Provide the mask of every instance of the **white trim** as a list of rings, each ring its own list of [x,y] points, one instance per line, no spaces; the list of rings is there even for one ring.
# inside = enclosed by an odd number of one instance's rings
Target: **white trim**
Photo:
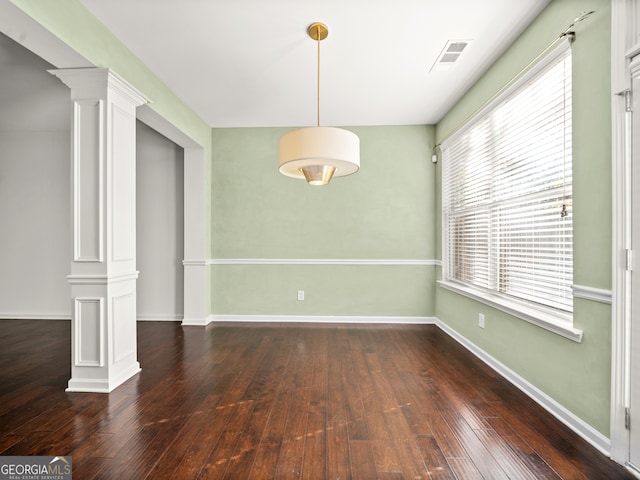
[[[71,321],[71,313],[20,313],[0,312],[0,320],[64,320]]]
[[[205,266],[212,265],[212,261],[205,259],[186,259],[182,261],[183,266]]]
[[[104,261],[104,247],[103,243],[104,229],[103,215],[104,209],[103,179],[104,175],[104,127],[103,123],[104,113],[104,101],[100,99],[77,99],[73,101],[72,134],[73,208],[73,242],[74,262],[89,262],[100,263]],[[92,138],[99,148],[92,148],[85,152],[83,139]],[[85,203],[90,203],[84,195],[91,195],[97,211],[88,211],[85,207]],[[97,191],[93,191],[93,182],[86,180],[85,175],[96,176],[98,186]],[[84,241],[85,237],[89,238],[93,237],[94,245],[89,248]],[[85,183],[90,183],[87,194],[83,191]],[[49,69],[49,73],[56,75],[56,71]],[[88,127],[93,127],[93,131],[86,131]],[[85,254],[83,247],[91,251]]]
[[[629,378],[628,365],[629,354],[627,344],[629,339],[631,272],[626,269],[626,250],[631,248],[631,160],[630,155],[631,141],[630,120],[631,113],[625,112],[625,98],[617,94],[631,88],[630,55],[634,54],[634,47],[637,43],[636,36],[639,12],[635,0],[612,0],[611,5],[611,86],[612,150],[611,154],[612,176],[612,288],[611,339],[611,404],[610,411],[611,459],[625,465],[629,460],[630,435],[625,426],[625,411]]]
[[[113,388],[109,385],[109,380],[103,379],[84,379],[80,380],[74,379],[70,379],[68,383],[68,387],[64,390],[67,392],[92,393],[109,393]]]
[[[137,321],[183,321],[183,314],[137,314]]]
[[[6,313],[0,312],[0,320],[71,320],[71,313],[66,313]],[[182,321],[183,318],[182,314],[137,314],[137,321]],[[202,320],[201,322],[198,324],[202,324]]]
[[[199,317],[183,317],[181,324],[183,326],[201,326],[201,327],[205,326],[212,321],[211,316],[213,315],[209,315],[201,318]]]
[[[204,265],[355,265],[378,266],[436,266],[441,262],[434,259],[259,259],[239,258],[235,259],[217,258],[218,259],[195,260],[184,260],[182,264],[187,265]]]
[[[581,344],[583,335],[583,331],[575,328],[571,325],[572,320],[570,314],[563,315],[559,313],[556,314],[526,306],[523,302],[510,301],[500,296],[495,295],[491,295],[487,292],[483,292],[477,291],[468,287],[443,280],[437,281],[441,287],[485,304],[554,333]]]
[[[90,92],[89,99],[98,92],[95,100],[104,98],[103,92],[112,93],[118,93],[127,104],[135,108],[144,104],[149,103],[149,99],[144,96],[141,92],[113,70],[107,67],[103,67],[87,68],[84,67],[80,68],[58,68],[47,71],[57,77],[72,90],[72,98],[85,98],[87,94],[87,88]],[[73,97],[73,90],[78,88],[78,97]]]
[[[605,455],[609,457],[611,445],[609,439],[545,393],[527,380],[500,362],[437,318],[435,324],[464,347],[528,396],[581,437]]]
[[[109,393],[122,384],[140,372],[142,372],[138,362],[135,362],[131,367],[123,371],[118,375],[111,378],[103,379],[81,378],[83,379],[71,378],[68,383],[68,387],[64,390],[68,392]]]
[[[89,284],[96,285],[105,285],[134,280],[138,279],[139,271],[115,275],[99,274],[72,274],[67,276],[68,283],[72,285],[78,284],[79,285],[85,285]]]
[[[137,152],[131,157],[124,152],[136,151],[137,146],[135,135],[135,107],[128,103],[121,105],[113,101],[109,103],[110,110],[109,115],[110,125],[107,131],[113,132],[108,136],[109,145],[107,151],[113,152],[107,156],[109,163],[106,170],[112,173],[107,176],[108,188],[110,192],[108,196],[111,226],[108,230],[111,237],[111,262],[129,262],[135,265],[136,259],[136,210],[137,206],[136,189],[136,170]],[[123,135],[115,132],[120,132],[119,124],[133,129],[134,135]],[[113,85],[110,81],[108,86],[118,92],[117,84]],[[127,226],[127,217],[129,221]]]
[[[608,304],[612,304],[612,291],[610,290],[601,289],[579,285],[572,285],[573,297],[580,298],[595,301]]]
[[[105,314],[103,297],[76,297],[74,300],[74,312],[73,339],[74,347],[72,353],[75,367],[103,367],[105,363],[104,334]],[[86,319],[83,315],[82,304],[97,304],[97,318],[90,316]],[[94,321],[96,328],[95,336],[91,337],[85,336],[83,332],[86,321]],[[96,340],[97,352],[90,352],[94,358],[85,359],[85,343],[89,344],[86,350],[90,350],[93,345],[93,340]]]
[[[632,474],[635,477],[639,479],[640,479],[640,470],[636,469],[634,466],[630,465],[625,465],[628,472]]]
[[[203,150],[203,147],[198,142],[171,123],[154,110],[152,102],[149,101],[141,105],[136,110],[136,118],[141,121],[151,128],[183,148],[188,149]]]
[[[625,54],[626,58],[631,59],[635,57],[639,54],[640,54],[640,43],[635,43],[634,46],[628,49]]]
[[[436,322],[436,317],[408,316],[327,316],[305,315],[257,315],[211,314],[207,319],[207,324],[213,322],[258,323],[329,323],[360,324],[432,324]]]

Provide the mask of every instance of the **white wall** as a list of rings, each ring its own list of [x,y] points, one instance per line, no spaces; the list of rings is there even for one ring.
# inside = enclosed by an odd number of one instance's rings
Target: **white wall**
[[[30,132],[0,132],[0,318],[70,318],[70,294],[66,278],[71,260],[70,248],[69,173],[69,133]]]
[[[70,318],[70,295],[66,276],[69,272],[71,258],[70,239],[70,129],[69,89],[47,72],[51,65],[31,53],[0,33],[0,318]]]
[[[66,277],[70,273],[71,253],[70,142],[70,96],[68,87],[47,72],[51,65],[0,33],[0,318],[71,318],[70,292]],[[138,317],[144,319],[182,319],[183,308],[183,149],[138,121],[137,269],[141,272],[137,287]]]
[[[183,149],[142,123],[138,122],[137,137],[137,268],[140,272],[137,287],[137,305],[138,319],[151,320],[181,320],[183,316],[183,268],[182,264],[184,247],[183,180],[184,153]]]

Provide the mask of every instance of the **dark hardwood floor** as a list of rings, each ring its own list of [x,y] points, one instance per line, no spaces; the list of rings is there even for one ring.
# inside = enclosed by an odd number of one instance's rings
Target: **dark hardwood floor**
[[[64,393],[70,374],[70,323],[66,321],[19,321],[0,321],[0,455],[72,455],[74,479],[300,479],[575,479],[613,479],[634,478],[622,468],[599,453],[434,326],[284,325],[210,325],[206,328],[182,326],[173,322],[138,322],[139,356],[143,371],[110,394]]]

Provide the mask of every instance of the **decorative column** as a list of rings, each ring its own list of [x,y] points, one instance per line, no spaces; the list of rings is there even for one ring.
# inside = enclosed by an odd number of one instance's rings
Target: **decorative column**
[[[185,231],[184,244],[184,315],[182,325],[192,325],[207,326],[209,311],[207,301],[208,275],[209,274],[206,256],[205,240],[206,236],[205,181],[205,168],[204,151],[200,148],[184,148],[184,226]]]
[[[143,96],[112,71],[104,68],[54,70],[50,71],[71,89],[73,108],[72,141],[72,226],[73,249],[71,272],[68,278],[71,287],[72,307],[72,366],[67,391],[78,392],[109,392],[140,371],[137,355],[136,326],[136,165],[136,107],[147,101]]]

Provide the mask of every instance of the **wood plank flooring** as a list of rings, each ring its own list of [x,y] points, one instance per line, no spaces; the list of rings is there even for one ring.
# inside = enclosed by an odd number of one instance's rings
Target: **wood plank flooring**
[[[0,320],[0,455],[72,455],[74,479],[365,479],[633,479],[627,471],[599,453],[434,326],[212,324],[207,327],[182,327],[176,322],[138,322],[138,346],[142,372],[109,394],[64,393],[70,374],[70,323],[66,321]]]

